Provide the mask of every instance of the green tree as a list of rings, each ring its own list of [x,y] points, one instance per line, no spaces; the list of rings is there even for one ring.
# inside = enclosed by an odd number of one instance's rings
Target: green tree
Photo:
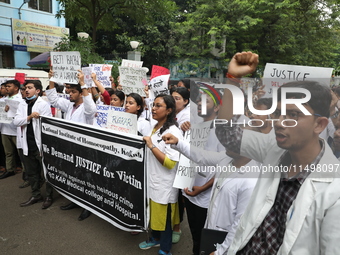
[[[246,0],[198,0],[194,11],[180,14],[181,20],[173,24],[174,37],[172,50],[173,56],[178,58],[189,57],[216,57],[227,60],[237,51],[251,50],[259,53],[262,65],[268,62],[291,64],[326,66],[333,66],[335,59],[338,55],[336,51],[339,35],[339,11],[340,6],[338,0],[326,0],[322,1],[302,0],[256,0],[252,1]],[[212,48],[219,48],[221,53],[211,52]]]
[[[94,52],[94,47],[95,47],[90,38],[86,39],[82,38],[80,38],[77,40],[73,40],[72,37],[65,37],[58,43],[54,49],[54,51],[79,51],[81,56],[81,61],[83,66],[86,66],[90,64],[103,64],[105,59],[98,54]]]
[[[154,23],[158,16],[165,18],[170,15],[171,15],[176,6],[173,1],[165,0],[58,0],[64,8],[58,12],[57,17],[64,16],[68,22],[76,21],[77,23],[76,28],[80,30],[92,30],[92,38],[93,42],[97,42],[97,30],[100,29],[107,31],[112,31],[117,28],[121,17],[127,17],[140,24],[149,24]]]

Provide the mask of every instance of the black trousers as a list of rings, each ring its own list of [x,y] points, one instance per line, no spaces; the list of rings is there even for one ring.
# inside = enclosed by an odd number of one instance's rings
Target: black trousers
[[[194,204],[187,198],[183,196],[184,198],[187,215],[189,225],[192,237],[193,243],[193,254],[195,255],[199,255],[201,236],[202,229],[204,228],[205,223],[207,215],[207,208],[203,208],[198,206]]]

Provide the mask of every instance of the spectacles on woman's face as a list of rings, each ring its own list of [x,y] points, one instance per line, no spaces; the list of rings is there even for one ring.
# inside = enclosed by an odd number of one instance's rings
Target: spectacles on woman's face
[[[291,119],[296,121],[298,120],[300,115],[303,114],[304,116],[303,112],[295,110],[286,110],[286,115],[283,115],[281,113],[281,109],[278,109],[272,113],[273,118],[277,119],[282,115],[283,119]],[[315,113],[311,115],[313,115],[319,117],[323,117],[319,114],[317,114]]]
[[[165,105],[157,104],[153,104],[153,106],[152,107],[156,109],[156,110],[162,107],[167,107]]]

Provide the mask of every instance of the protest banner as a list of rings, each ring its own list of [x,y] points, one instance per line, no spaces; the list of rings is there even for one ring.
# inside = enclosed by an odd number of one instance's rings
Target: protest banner
[[[320,83],[329,87],[331,79],[333,68],[315,67],[310,66],[288,65],[271,63],[267,63],[265,67],[263,79],[263,85],[265,85],[264,89],[266,93],[265,93],[264,97],[272,97],[273,88],[277,88],[281,86],[286,83],[296,81],[311,80],[320,82]]]
[[[127,67],[142,68],[143,62],[144,61],[138,61],[123,59],[122,62],[121,66]]]
[[[7,113],[7,117],[11,118],[10,117],[14,118],[17,110],[18,108],[19,103],[20,105],[20,101],[7,99],[5,101],[6,105],[10,106],[9,107],[9,109]]]
[[[96,73],[96,77],[99,82],[105,87],[107,88],[111,88],[111,84],[110,80],[112,65],[104,64],[91,64],[89,65],[92,69],[92,72]],[[92,82],[92,86],[96,86],[94,82]]]
[[[0,101],[0,123],[11,123],[13,119],[13,118],[8,117],[6,110],[5,112],[6,102],[4,101]]]
[[[50,53],[51,57],[51,64],[53,68],[54,74],[54,75],[50,80],[54,82],[61,83],[78,84],[78,78],[77,76],[78,72],[81,68],[81,57],[79,52],[75,51],[71,51],[69,52],[52,52]]]
[[[144,89],[147,84],[146,70],[142,68],[138,68],[119,66],[120,83],[123,87],[123,92],[127,95],[134,92],[144,97],[145,95]]]
[[[137,134],[137,116],[138,115],[120,111],[109,111],[108,113],[107,124],[107,128],[110,129],[121,132],[138,135]]]
[[[92,212],[120,229],[127,231],[145,231],[148,227],[146,189],[146,177],[144,165],[145,146],[142,137],[117,133],[110,130],[96,128],[89,125],[47,117],[41,117],[42,128],[41,137],[42,141],[43,163],[45,178],[59,193],[80,206]]]
[[[86,85],[90,88],[92,87],[92,85],[93,81],[91,77],[92,71],[92,67],[84,67],[83,66],[82,71],[84,75],[84,81]]]
[[[195,180],[196,175],[201,173],[196,172],[197,164],[189,159],[183,155],[181,155],[177,170],[176,176],[174,182],[173,187],[181,189],[188,188],[191,190]],[[186,132],[184,136],[184,140],[188,141],[190,144],[190,146],[194,146],[202,149],[204,148],[208,138],[210,130],[211,125],[211,121],[208,121],[200,123],[191,125],[190,130]]]
[[[110,111],[118,111],[125,112],[125,108],[121,107],[117,107],[108,105],[97,105],[97,111],[96,118],[94,124],[94,126],[105,128],[107,127],[107,123],[108,115]]]

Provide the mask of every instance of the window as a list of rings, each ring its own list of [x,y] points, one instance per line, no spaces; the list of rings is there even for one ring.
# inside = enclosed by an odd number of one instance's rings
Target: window
[[[0,0],[0,2],[6,3],[10,4],[10,0]]]
[[[29,7],[35,9],[42,11],[48,12],[52,13],[52,0],[31,0],[28,4]]]

